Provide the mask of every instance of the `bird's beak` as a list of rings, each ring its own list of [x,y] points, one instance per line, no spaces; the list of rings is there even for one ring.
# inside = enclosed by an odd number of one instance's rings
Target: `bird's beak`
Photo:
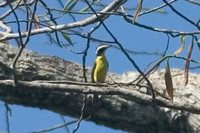
[[[107,48],[112,47],[112,45],[108,45]]]

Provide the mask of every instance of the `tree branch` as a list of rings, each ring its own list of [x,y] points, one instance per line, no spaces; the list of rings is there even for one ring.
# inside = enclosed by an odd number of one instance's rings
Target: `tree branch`
[[[43,81],[29,81],[31,82],[25,81],[20,81],[15,85],[14,85],[12,80],[0,80],[0,85],[2,89],[6,88],[13,89],[23,89],[32,91],[36,91],[40,90],[45,91],[65,93],[76,93],[89,94],[110,95],[116,95],[121,96],[128,100],[141,103],[142,102],[146,103],[160,106],[169,108],[174,109],[191,112],[191,113],[200,114],[200,106],[191,105],[191,104],[177,102],[175,101],[172,103],[171,101],[161,98],[157,97],[157,99],[152,99],[152,97],[148,95],[140,93],[140,92],[134,90],[130,90],[129,87],[117,85],[108,85],[104,86],[88,83],[90,84],[79,82],[73,82],[63,81],[62,83],[56,84],[56,82],[50,83]]]
[[[162,133],[171,132],[178,128],[180,131],[186,130],[179,127],[173,125],[179,125],[186,124],[188,132],[191,132],[194,128],[193,127],[199,126],[200,119],[199,115],[200,111],[199,94],[200,94],[199,85],[200,75],[190,74],[189,82],[184,90],[181,85],[182,81],[181,79],[182,71],[172,71],[172,75],[174,83],[175,92],[174,97],[174,103],[158,96],[154,99],[149,95],[146,94],[146,88],[133,85],[121,84],[103,84],[99,85],[91,83],[83,83],[84,79],[82,73],[82,66],[71,62],[66,61],[56,57],[51,57],[43,56],[24,50],[16,67],[16,70],[19,76],[19,81],[15,86],[12,78],[14,77],[8,75],[6,67],[0,67],[0,99],[10,104],[16,104],[50,110],[63,115],[79,118],[81,113],[81,109],[84,101],[82,100],[86,94],[98,94],[102,95],[102,104],[97,108],[92,105],[92,98],[88,96],[84,111],[84,119],[91,115],[89,120],[112,128],[124,130],[132,132],[139,132],[141,133],[150,132],[162,131]],[[0,43],[0,53],[5,53],[0,56],[5,60],[6,66],[10,65],[17,51],[9,45]],[[163,81],[164,72],[158,71],[153,74],[149,77],[156,90],[162,93],[165,88]],[[138,73],[133,72],[125,75],[127,76],[119,75],[121,76],[112,75],[112,77],[115,81],[119,80],[128,82],[138,76]],[[86,69],[86,75],[90,81],[90,69]],[[188,118],[183,121],[177,121],[183,118]]]
[[[97,19],[96,15],[94,15],[92,16],[87,18],[79,21],[66,24],[62,24],[54,26],[46,27],[38,29],[35,29],[31,31],[30,35],[35,35],[49,32],[53,32],[61,30],[64,30],[72,28],[81,27],[96,23],[97,21],[98,23],[98,17]],[[123,4],[128,0],[115,0],[102,10],[101,12],[111,12],[116,10]],[[0,41],[12,39],[19,38],[19,34],[17,33],[10,33],[5,35],[4,34],[1,38],[0,36]],[[100,14],[98,15],[102,20],[110,16],[109,14]],[[28,31],[26,32],[22,32],[21,35],[22,37],[26,37],[28,35]]]

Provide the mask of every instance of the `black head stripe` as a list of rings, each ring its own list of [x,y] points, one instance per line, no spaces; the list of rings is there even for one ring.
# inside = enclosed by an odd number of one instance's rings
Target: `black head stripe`
[[[106,49],[107,48],[101,48],[103,49],[99,49],[97,52],[97,55],[99,55],[105,51]]]

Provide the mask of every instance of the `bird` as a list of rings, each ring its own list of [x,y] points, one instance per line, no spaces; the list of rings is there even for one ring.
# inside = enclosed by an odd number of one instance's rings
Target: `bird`
[[[94,62],[93,68],[92,69],[91,78],[93,83],[104,83],[107,75],[108,67],[109,69],[109,64],[107,59],[105,55],[105,51],[110,47],[111,47],[111,45],[103,44],[101,45],[99,45],[96,50],[96,58]],[[93,101],[94,105],[98,100],[99,102],[99,98],[98,95],[94,94]]]
[[[111,45],[103,44],[104,45],[99,45],[96,50],[96,57],[93,67],[91,77],[93,83],[101,83],[105,82],[106,77],[109,66],[109,64],[107,60],[105,54],[105,50],[106,52],[107,48],[111,47]]]

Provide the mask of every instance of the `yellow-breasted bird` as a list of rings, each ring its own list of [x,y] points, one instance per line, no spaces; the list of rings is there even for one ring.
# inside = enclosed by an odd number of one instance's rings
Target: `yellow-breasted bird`
[[[92,82],[97,83],[103,83],[105,80],[107,73],[109,65],[109,64],[106,58],[105,53],[106,49],[110,47],[112,45],[108,45],[104,44],[105,45],[101,45],[97,47],[96,52],[96,57],[95,61],[92,71],[91,79],[92,77]]]
[[[99,45],[96,50],[96,57],[92,71],[91,78],[93,83],[103,83],[105,81],[107,73],[109,66],[109,64],[106,58],[105,53],[106,49],[112,46],[110,45],[102,44],[104,45]],[[97,95],[94,95],[93,101],[96,102],[98,101],[96,100],[99,100]]]

